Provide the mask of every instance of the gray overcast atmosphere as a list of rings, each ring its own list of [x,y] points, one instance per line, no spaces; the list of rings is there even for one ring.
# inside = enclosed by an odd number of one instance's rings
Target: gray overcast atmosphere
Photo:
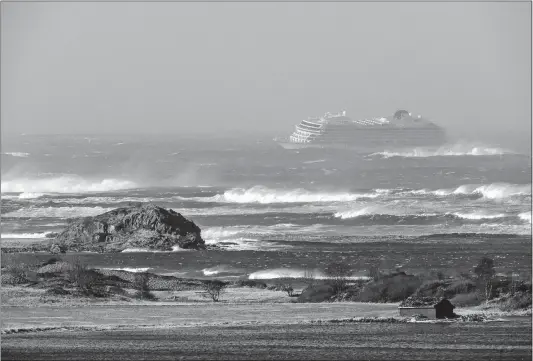
[[[287,135],[301,118],[346,109],[352,118],[390,115],[399,107],[422,114],[448,129],[452,136],[496,143],[529,150],[531,139],[531,3],[411,3],[149,3],[43,3],[2,3],[2,78],[2,133],[160,133],[235,132]]]

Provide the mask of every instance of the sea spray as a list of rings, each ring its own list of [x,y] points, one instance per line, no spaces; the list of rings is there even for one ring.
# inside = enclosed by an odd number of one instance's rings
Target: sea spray
[[[1,182],[1,189],[2,193],[10,192],[29,193],[74,193],[97,192],[103,192],[117,190],[129,189],[137,187],[136,183],[129,180],[109,178],[98,180],[91,180],[85,179],[79,176],[62,176],[53,178],[18,178],[6,180]]]
[[[398,151],[387,150],[380,152],[370,154],[370,156],[379,156],[383,158],[401,157],[406,158],[416,158],[464,156],[496,156],[517,154],[516,152],[506,149],[481,145],[473,145],[457,143],[443,146],[438,148],[424,147],[415,148]]]

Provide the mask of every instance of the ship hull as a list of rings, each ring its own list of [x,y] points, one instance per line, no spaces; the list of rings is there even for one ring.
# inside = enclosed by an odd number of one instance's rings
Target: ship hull
[[[295,143],[287,141],[283,142],[277,141],[277,144],[281,147],[288,150],[315,149],[344,149],[368,151],[380,151],[386,149],[395,149],[411,147],[436,147],[444,145],[447,139],[443,138],[441,139],[435,139],[427,141],[422,141],[419,139],[411,141],[407,139],[397,140],[385,140],[382,142],[366,142],[363,140],[358,142],[342,143],[315,142],[307,143]]]

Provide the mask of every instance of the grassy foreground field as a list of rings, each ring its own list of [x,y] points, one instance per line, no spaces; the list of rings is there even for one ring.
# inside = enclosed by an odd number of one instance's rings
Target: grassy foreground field
[[[401,324],[391,323],[255,325],[132,329],[105,331],[46,332],[33,334],[15,334],[2,336],[2,360],[175,360],[179,359],[198,360],[411,360],[531,360],[531,319],[523,321],[503,322],[421,324]]]

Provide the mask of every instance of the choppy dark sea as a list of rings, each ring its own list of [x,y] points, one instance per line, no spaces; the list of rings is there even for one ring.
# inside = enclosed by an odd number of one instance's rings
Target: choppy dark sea
[[[486,144],[453,143],[439,148],[388,149],[371,153],[342,150],[307,149],[296,151],[285,150],[269,139],[245,139],[156,136],[52,136],[21,135],[3,139],[1,160],[2,242],[46,239],[47,233],[61,230],[68,218],[96,215],[131,202],[149,202],[178,211],[198,224],[207,243],[217,245],[229,251],[226,259],[199,262],[195,270],[207,276],[242,268],[242,257],[257,252],[267,258],[269,254],[288,254],[286,261],[259,262],[244,267],[246,272],[254,273],[283,268],[295,273],[299,267],[318,266],[314,261],[306,265],[306,251],[323,254],[330,252],[356,252],[361,245],[376,242],[384,244],[415,242],[425,235],[445,235],[470,233],[500,239],[497,235],[519,235],[531,237],[531,155]],[[124,268],[161,268],[162,260],[174,257],[184,260],[188,255],[157,255],[138,252],[122,256]],[[454,237],[454,243],[472,244],[472,237]],[[104,266],[114,262],[103,256],[93,261]],[[162,267],[168,272],[181,270],[180,265]]]

